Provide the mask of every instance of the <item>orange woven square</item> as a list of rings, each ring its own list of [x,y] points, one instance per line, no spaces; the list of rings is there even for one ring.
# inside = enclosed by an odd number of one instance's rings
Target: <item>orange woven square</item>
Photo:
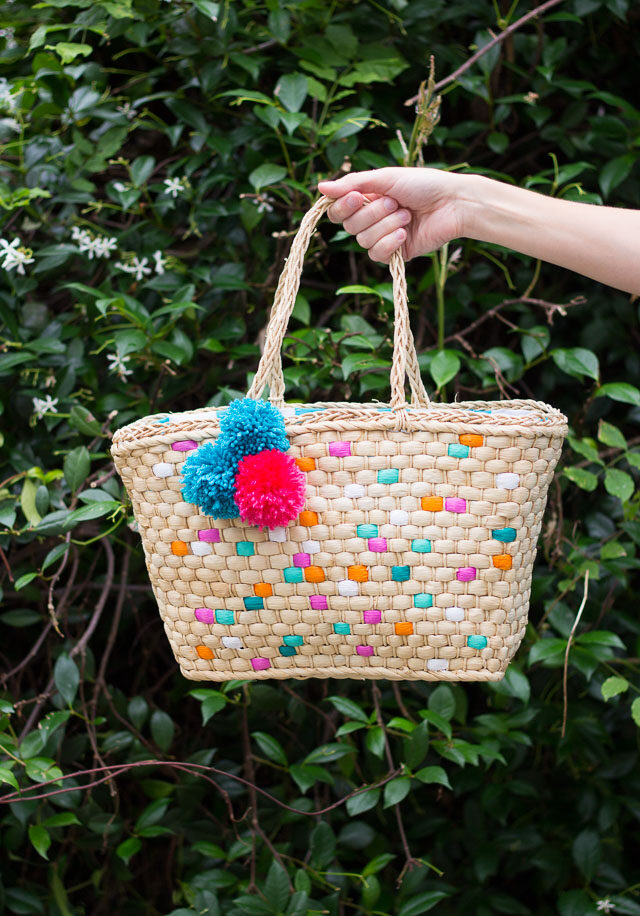
[[[309,566],[304,569],[304,573],[306,581],[313,583],[317,583],[325,581],[325,573],[320,567],[316,566]]]
[[[493,558],[493,565],[497,568],[504,570],[508,570],[512,568],[512,557],[506,553],[501,555],[495,555]]]
[[[271,584],[267,583],[259,583],[254,586],[255,595],[261,597],[269,597],[273,595],[273,590]]]
[[[312,471],[316,469],[315,458],[305,457],[295,459],[298,467],[301,471],[306,472]]]
[[[396,622],[395,625],[395,631],[396,635],[409,635],[413,634],[413,622]]]
[[[184,556],[188,554],[189,550],[187,543],[183,541],[177,540],[172,542],[171,547],[172,553],[177,556]]]
[[[443,508],[443,497],[429,496],[431,497],[422,497],[421,503],[423,511],[441,511]]]
[[[313,526],[318,524],[318,516],[316,512],[307,510],[303,510],[299,516],[299,521],[301,525],[306,526]]]
[[[366,566],[361,565],[357,565],[348,567],[348,578],[355,581],[361,582],[368,581],[368,570]]]
[[[212,650],[208,647],[203,645],[198,645],[200,646],[196,646],[196,651],[199,657],[205,659],[209,660],[214,658],[214,654]]]
[[[482,446],[483,442],[483,436],[476,434],[463,434],[459,436],[459,440],[460,444],[470,447],[478,447]]]

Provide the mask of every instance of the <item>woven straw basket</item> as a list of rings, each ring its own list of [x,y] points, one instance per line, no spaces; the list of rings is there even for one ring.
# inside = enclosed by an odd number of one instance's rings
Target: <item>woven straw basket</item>
[[[186,679],[211,680],[327,677],[432,680],[500,680],[520,643],[526,626],[533,563],[549,487],[567,429],[566,417],[544,403],[526,400],[432,405],[422,384],[409,320],[403,259],[396,252],[390,263],[396,309],[390,404],[319,403],[285,406],[280,350],[298,290],[304,254],[319,218],[332,202],[321,197],[304,217],[279,282],[260,364],[248,396],[258,399],[268,383],[271,403],[282,412],[292,455],[306,475],[306,506],[287,528],[253,528],[240,519],[215,520],[182,499],[181,471],[185,458],[202,443],[216,441],[222,407],[147,417],[116,431],[111,452],[130,496],[142,539],[149,574],[171,647]],[[413,393],[408,405],[405,396],[406,377]]]

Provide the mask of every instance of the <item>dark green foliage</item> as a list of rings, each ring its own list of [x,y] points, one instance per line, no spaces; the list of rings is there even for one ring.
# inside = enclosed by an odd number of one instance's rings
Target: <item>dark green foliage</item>
[[[636,838],[640,807],[638,612],[640,363],[637,303],[633,297],[499,247],[464,241],[408,265],[412,318],[423,374],[446,397],[534,396],[566,411],[572,430],[552,492],[535,569],[528,636],[503,681],[492,686],[314,680],[193,686],[177,673],[149,587],[138,537],[107,451],[113,429],[147,413],[226,403],[247,390],[259,356],[259,341],[291,234],[314,197],[316,181],[340,171],[401,164],[414,130],[414,107],[404,105],[426,77],[430,53],[441,80],[532,6],[491,0],[360,2],[209,0],[17,0],[4,6],[0,50],[1,219],[0,354],[3,452],[0,491],[1,658],[0,741],[0,913],[56,916],[390,914],[640,914]],[[519,28],[443,89],[440,119],[422,153],[426,165],[484,173],[558,197],[640,208],[640,111],[636,108],[639,6],[626,0],[566,0]],[[327,222],[313,242],[285,348],[285,375],[291,400],[386,398],[393,320],[389,277],[344,232]],[[563,662],[589,572],[588,596],[569,651],[566,734],[563,738]],[[22,245],[23,274],[6,251]]]

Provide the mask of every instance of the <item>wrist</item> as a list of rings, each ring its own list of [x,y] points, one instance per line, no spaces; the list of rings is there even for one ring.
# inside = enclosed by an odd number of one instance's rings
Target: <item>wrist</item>
[[[458,202],[461,215],[462,233],[464,237],[482,241],[490,241],[491,225],[495,220],[498,210],[504,207],[504,190],[509,190],[509,186],[488,177],[476,174],[461,174],[458,189]]]

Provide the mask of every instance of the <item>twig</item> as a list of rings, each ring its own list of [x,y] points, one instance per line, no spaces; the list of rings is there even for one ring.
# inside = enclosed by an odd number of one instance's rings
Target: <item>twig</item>
[[[53,625],[51,621],[49,621],[44,628],[29,652],[21,662],[8,672],[0,674],[0,679],[6,684],[8,680],[24,668],[32,658],[36,655]]]
[[[453,82],[468,69],[481,57],[531,19],[536,17],[562,2],[564,0],[546,0],[546,2],[527,13],[477,51],[463,64],[452,73],[435,84],[434,91],[438,91],[448,84]],[[419,99],[417,94],[404,102],[406,106],[414,104]]]
[[[569,636],[565,654],[563,676],[563,718],[561,736],[564,739],[566,731],[568,708],[568,696],[567,692],[568,670],[568,662],[569,654],[574,634],[576,630],[585,607],[588,595],[589,570],[587,569],[585,573],[584,588],[583,598]]]

